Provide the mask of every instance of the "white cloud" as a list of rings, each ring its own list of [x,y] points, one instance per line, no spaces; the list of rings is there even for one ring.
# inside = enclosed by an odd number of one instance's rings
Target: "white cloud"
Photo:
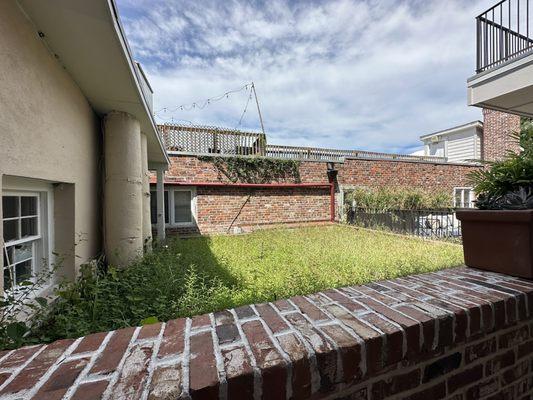
[[[155,92],[155,110],[195,102],[240,86],[253,80],[256,85],[268,135],[271,142],[290,144],[389,151],[412,151],[419,143],[419,135],[480,118],[481,111],[466,107],[466,79],[474,72],[475,38],[475,15],[492,4],[490,0],[464,2],[460,0],[435,1],[362,1],[288,2],[272,0],[267,3],[231,1],[170,1],[164,2],[118,0],[130,43],[137,58],[144,64]],[[216,125],[235,126],[246,102],[246,94],[242,92],[201,110],[162,113],[160,121],[171,118]],[[250,104],[243,127],[257,130],[259,126],[254,103]]]

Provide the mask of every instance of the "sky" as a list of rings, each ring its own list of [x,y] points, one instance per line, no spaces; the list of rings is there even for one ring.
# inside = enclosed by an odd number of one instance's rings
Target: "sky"
[[[475,73],[475,16],[491,6],[496,0],[369,0],[292,1],[272,0],[265,1],[117,0],[122,23],[135,59],[141,63],[154,90],[154,107],[157,122],[192,123],[260,131],[257,109],[253,98],[244,112],[250,94],[249,87],[216,101],[211,101],[203,110],[191,104],[202,104],[206,100],[254,81],[269,143],[389,152],[409,153],[422,147],[418,136],[481,118],[481,109],[466,106],[466,80]]]

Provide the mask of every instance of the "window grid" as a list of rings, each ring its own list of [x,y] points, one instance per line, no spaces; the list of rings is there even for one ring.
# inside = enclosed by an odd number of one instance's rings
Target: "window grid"
[[[41,238],[40,198],[39,194],[26,193],[22,194],[6,194],[2,194],[2,200],[7,205],[9,201],[17,200],[10,205],[15,207],[9,210],[11,216],[1,218],[4,225],[4,263],[3,268],[4,290],[9,289],[16,291],[20,283],[30,278],[34,275],[36,267],[36,259],[37,247]],[[8,239],[6,236],[6,222],[11,222],[16,221],[16,228],[13,238],[13,231]],[[33,226],[31,222],[24,226],[24,221],[33,221]],[[17,258],[20,253],[26,257]],[[4,210],[4,214],[8,211]]]
[[[196,192],[194,188],[181,188],[169,188],[164,190],[165,196],[165,224],[168,226],[182,227],[187,226],[194,226],[196,219]],[[154,226],[157,222],[157,203],[157,195],[156,191],[151,191],[151,207],[152,223]]]
[[[456,187],[453,194],[454,208],[473,208],[474,204],[475,196],[472,187]]]

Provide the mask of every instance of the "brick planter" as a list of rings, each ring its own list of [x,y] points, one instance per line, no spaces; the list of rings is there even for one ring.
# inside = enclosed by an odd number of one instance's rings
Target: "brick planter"
[[[307,399],[369,400],[388,399],[428,400],[433,399],[531,399],[533,374],[533,341],[532,337],[533,283],[517,278],[463,267],[439,272],[345,288],[263,304],[242,307],[187,319],[179,319],[160,324],[96,334],[74,340],[63,340],[47,345],[28,347],[0,354],[0,398],[19,399]]]

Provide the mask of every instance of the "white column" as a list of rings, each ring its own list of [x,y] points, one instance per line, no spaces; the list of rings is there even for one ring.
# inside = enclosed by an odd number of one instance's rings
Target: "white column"
[[[150,176],[148,169],[147,142],[147,138],[145,134],[141,132],[141,150],[142,172],[142,229],[143,243],[145,252],[151,251],[152,245],[151,209],[150,204],[150,186],[149,182]]]
[[[104,235],[106,256],[109,262],[116,266],[126,266],[143,253],[142,216],[142,175],[141,144],[140,123],[132,116],[124,112],[112,111],[104,117],[104,146],[105,168],[104,209],[105,228]]]
[[[165,240],[166,233],[165,228],[165,218],[164,195],[164,167],[158,167],[157,170],[156,195],[157,193],[157,230],[158,240],[161,242]]]

